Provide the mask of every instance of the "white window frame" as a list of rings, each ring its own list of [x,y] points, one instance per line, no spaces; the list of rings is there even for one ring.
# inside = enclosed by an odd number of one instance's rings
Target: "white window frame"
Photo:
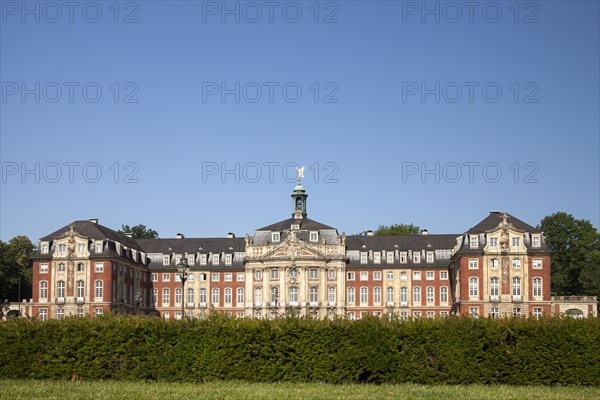
[[[439,274],[439,279],[442,280],[448,280],[448,271],[440,271]]]
[[[354,281],[355,279],[355,272],[353,271],[348,271],[347,274],[347,280],[350,281]]]
[[[368,281],[368,271],[360,271],[360,281]]]
[[[104,272],[104,263],[102,262],[96,262],[95,265],[95,272],[99,273]]]
[[[413,253],[413,263],[417,264],[421,263],[421,253],[417,251],[416,251],[414,252]]]
[[[40,264],[40,273],[48,273],[48,265],[47,263],[44,263]]]
[[[480,278],[471,276],[468,281],[469,287],[469,297],[478,297],[479,295],[479,279]]]
[[[317,231],[310,231],[309,234],[309,241],[312,242],[318,242],[319,236],[319,232]]]
[[[386,255],[386,263],[389,264],[393,264],[394,262],[394,252],[387,252]]]
[[[541,246],[541,236],[539,235],[533,235],[532,238],[532,247],[536,248],[540,248]]]
[[[374,259],[374,263],[377,264],[381,264],[381,252],[375,252],[373,253]]]
[[[219,282],[220,280],[220,273],[216,272],[212,272],[214,273],[211,273],[211,282]]]
[[[412,278],[414,280],[421,280],[421,271],[413,271]]]
[[[408,253],[406,252],[400,252],[400,263],[402,264],[406,264],[408,259]]]
[[[426,262],[429,263],[433,263],[434,261],[434,252],[432,252],[428,251],[427,253],[426,251]]]
[[[532,291],[533,297],[542,297],[543,295],[543,281],[542,277],[533,277],[532,280]]]
[[[532,260],[532,268],[535,269],[543,269],[543,262],[541,258],[535,258],[533,259]]]
[[[275,243],[279,243],[281,239],[281,235],[280,232],[272,232],[271,235],[271,242]]]
[[[418,306],[422,305],[421,298],[421,288],[420,286],[417,286],[413,287],[413,305]]]
[[[211,291],[211,305],[218,307],[220,304],[220,292],[219,288],[212,288]]]
[[[440,289],[440,303],[443,304],[447,304],[448,302],[448,287],[446,286],[441,286]]]
[[[232,254],[226,254],[225,257],[225,265],[229,265],[228,266],[232,265],[232,261],[233,257]]]
[[[430,286],[426,287],[426,303],[429,305],[431,305],[435,303],[435,290],[433,286]]]
[[[426,271],[426,280],[434,280],[435,278],[435,271]]]
[[[360,263],[363,264],[367,264],[368,262],[368,254],[365,252],[361,252],[360,255]]]
[[[479,239],[478,235],[470,235],[469,238],[469,244],[470,248],[475,249],[479,247]]]
[[[224,281],[227,282],[232,282],[233,280],[233,274],[231,273],[225,273],[224,276]]]
[[[353,287],[348,287],[347,290],[347,303],[350,304],[354,305],[355,303],[355,288]]]
[[[475,258],[470,258],[468,261],[469,265],[468,269],[478,269],[479,267],[479,260]]]

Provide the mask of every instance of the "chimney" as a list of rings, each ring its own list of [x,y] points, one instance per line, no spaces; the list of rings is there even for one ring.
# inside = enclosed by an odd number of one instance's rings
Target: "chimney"
[[[366,233],[367,236],[374,236],[374,234],[372,230],[367,230]]]
[[[98,224],[98,218],[90,218],[89,221],[95,224]]]
[[[422,231],[421,229],[421,235],[428,235],[429,233],[427,229],[423,229]]]
[[[176,239],[183,239],[184,237],[185,236],[181,233],[177,233],[176,235]]]
[[[235,238],[235,234],[231,232],[228,232],[227,237],[228,238]]]

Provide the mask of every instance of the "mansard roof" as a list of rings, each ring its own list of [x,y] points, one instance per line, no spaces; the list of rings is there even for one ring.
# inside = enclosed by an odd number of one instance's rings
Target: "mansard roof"
[[[490,212],[489,216],[488,216],[476,225],[466,232],[471,234],[478,233],[483,233],[489,231],[494,230],[499,227],[504,217],[505,213],[507,217],[507,222],[513,225],[513,227],[519,230],[532,233],[537,232],[541,233],[542,231],[526,223],[507,213],[499,212],[493,211],[495,212]]]
[[[91,238],[92,239],[107,239],[121,243],[129,248],[143,251],[136,240],[122,233],[113,230],[107,227],[88,220],[77,220],[40,239],[42,241],[51,241],[64,236],[70,231],[71,226],[73,226],[74,231],[82,236]]]
[[[142,248],[147,253],[180,254],[187,253],[191,254],[200,253],[218,253],[223,252],[228,253],[245,251],[245,238],[239,238],[166,238],[164,239],[138,239],[137,241]]]
[[[306,218],[298,219],[291,218],[272,224],[256,230],[257,231],[280,231],[289,230],[292,224],[300,224],[300,230],[311,230],[315,231],[320,230],[333,230],[337,229],[332,227],[310,219]]]
[[[429,234],[427,235],[408,235],[372,236],[359,235],[353,236],[348,236],[346,240],[347,250],[367,251],[371,250],[375,251],[386,250],[390,251],[397,250],[401,251],[406,250],[428,250],[453,249],[457,244],[457,240],[462,234]]]

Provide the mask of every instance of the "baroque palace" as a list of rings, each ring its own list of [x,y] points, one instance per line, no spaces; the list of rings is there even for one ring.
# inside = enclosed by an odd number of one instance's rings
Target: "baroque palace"
[[[241,239],[230,233],[224,238],[186,238],[179,233],[176,238],[137,240],[101,225],[96,219],[76,221],[41,239],[33,261],[33,299],[26,307],[26,313],[41,319],[100,315],[106,312],[125,314],[145,314],[178,319],[183,315],[200,318],[213,311],[236,317],[271,318],[289,314],[321,318],[342,317],[357,319],[367,315],[382,317],[444,317],[452,314],[488,317],[571,315],[577,317],[597,317],[596,297],[551,297],[550,253],[542,232],[507,213],[494,212],[463,234],[429,234],[425,230],[418,235],[396,236],[375,236],[369,231],[366,235],[352,236],[338,233],[337,229],[307,218],[307,194],[299,179],[292,195],[292,217],[259,229]],[[189,267],[189,275],[182,281],[177,269],[184,259]]]

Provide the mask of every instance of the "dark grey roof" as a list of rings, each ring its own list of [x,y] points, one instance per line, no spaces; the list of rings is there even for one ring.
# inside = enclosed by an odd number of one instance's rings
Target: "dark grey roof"
[[[290,228],[292,224],[299,224],[301,230],[324,230],[335,229],[335,228],[307,218],[299,219],[290,218],[285,220],[272,224],[256,230],[257,231],[282,231]]]
[[[491,212],[488,216],[476,225],[467,231],[467,233],[481,233],[492,230],[496,229],[503,220],[503,215],[506,214],[508,218],[507,217],[507,222],[512,224],[516,229],[532,233],[535,232],[541,232],[541,230],[537,229],[530,225],[507,213],[497,212]]]
[[[427,235],[403,235],[381,236],[366,236],[362,235],[356,236],[348,236],[346,240],[347,250],[355,250],[364,251],[373,250],[377,251],[382,250],[411,250],[422,249],[426,250],[447,249],[453,249],[457,244],[457,239],[462,234],[431,234]]]
[[[136,250],[143,251],[136,240],[122,233],[113,230],[97,223],[92,222],[88,220],[79,220],[73,222],[42,238],[39,240],[46,241],[50,241],[63,236],[69,231],[71,226],[73,226],[74,231],[84,236],[94,239],[109,239],[116,242],[119,242],[128,247]]]
[[[241,252],[245,251],[245,238],[183,238],[179,239],[175,238],[168,238],[164,239],[138,239],[137,241],[145,253],[163,253],[165,254],[176,253],[180,254],[185,253],[193,253]]]

